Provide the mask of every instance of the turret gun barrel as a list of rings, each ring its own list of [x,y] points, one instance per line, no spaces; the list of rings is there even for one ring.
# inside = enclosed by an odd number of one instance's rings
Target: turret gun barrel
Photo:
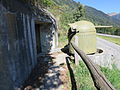
[[[95,26],[95,28],[112,28],[114,26]]]

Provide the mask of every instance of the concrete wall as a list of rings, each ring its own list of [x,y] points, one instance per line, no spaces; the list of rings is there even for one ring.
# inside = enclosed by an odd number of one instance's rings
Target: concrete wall
[[[57,33],[53,27],[52,29],[52,24],[43,23],[43,25],[42,23],[40,28],[41,32],[41,41],[42,53],[46,53],[51,51],[55,49],[57,46],[57,44],[56,44],[58,40],[57,41],[57,37],[56,33]]]
[[[18,87],[22,87],[21,86],[27,78],[36,64],[37,62],[36,42],[35,33],[35,20],[37,20],[41,22],[43,22],[44,25],[40,28],[42,28],[41,39],[45,41],[43,42],[42,43],[42,52],[44,53],[48,53],[51,49],[53,45],[53,40],[54,34],[51,32],[57,32],[54,30],[56,30],[55,26],[50,18],[52,18],[49,16],[45,17],[41,14],[34,15],[32,11],[31,12],[26,11],[25,13],[26,8],[22,6],[22,8],[19,8],[20,4],[13,2],[14,3],[10,2],[15,0],[2,0],[0,3],[0,89],[3,90],[17,90]],[[43,16],[41,17],[40,15],[41,15]],[[48,22],[47,23],[47,24],[44,23]],[[16,9],[17,8],[19,9]],[[22,10],[23,9],[25,10]]]

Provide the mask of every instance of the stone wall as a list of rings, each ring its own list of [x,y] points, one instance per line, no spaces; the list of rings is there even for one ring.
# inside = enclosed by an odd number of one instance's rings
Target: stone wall
[[[21,87],[21,86],[27,78],[36,64],[37,62],[36,44],[35,31],[35,22],[36,20],[43,23],[44,25],[40,28],[42,28],[41,39],[44,40],[41,47],[42,47],[42,52],[44,53],[48,53],[51,49],[53,45],[53,39],[54,35],[53,32],[57,33],[56,32],[56,24],[54,18],[53,18],[45,13],[44,10],[42,11],[36,8],[34,8],[34,10],[29,8],[29,6],[24,5],[19,2],[12,0],[1,0],[0,3],[0,89],[3,90],[17,90],[17,88]],[[39,10],[39,14],[38,12]]]

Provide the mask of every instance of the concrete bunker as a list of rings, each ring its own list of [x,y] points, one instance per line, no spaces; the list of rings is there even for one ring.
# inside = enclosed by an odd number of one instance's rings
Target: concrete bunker
[[[35,28],[36,40],[36,46],[37,54],[41,53],[41,36],[40,33],[41,35],[40,24],[36,24],[35,22]]]
[[[41,55],[39,54],[44,54],[49,52],[53,50],[57,47],[57,41],[58,43],[57,38],[57,32],[53,30],[50,29],[53,29],[53,24],[51,23],[38,21],[38,19],[36,22],[36,19],[34,25],[35,23],[35,31],[36,45],[37,56]]]
[[[56,21],[52,15],[50,13],[43,9],[24,3],[20,0],[1,0],[0,3],[0,89],[3,90],[18,90],[30,74],[32,70],[35,66],[37,63],[37,56],[40,54],[46,54],[50,52],[56,48],[57,44],[56,45],[57,39],[57,30]],[[38,48],[37,46],[38,43]],[[37,35],[36,33],[37,31]]]

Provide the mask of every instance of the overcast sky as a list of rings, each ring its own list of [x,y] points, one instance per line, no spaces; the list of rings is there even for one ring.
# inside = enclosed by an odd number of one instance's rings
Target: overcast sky
[[[115,12],[120,13],[120,0],[73,0],[79,2],[82,4],[90,6],[102,11],[106,13],[108,13]]]

